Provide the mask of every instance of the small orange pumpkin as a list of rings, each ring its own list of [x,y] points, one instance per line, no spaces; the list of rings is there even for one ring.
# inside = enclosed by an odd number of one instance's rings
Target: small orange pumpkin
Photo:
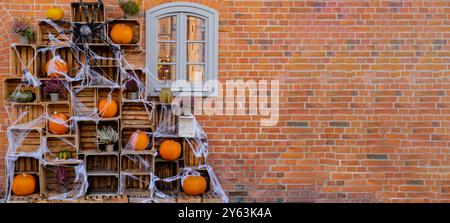
[[[111,39],[114,43],[121,44],[130,44],[133,38],[133,31],[131,27],[127,25],[122,23],[118,23],[113,26],[110,33]]]
[[[36,186],[36,181],[35,177],[30,174],[29,174],[21,173],[23,174],[16,175],[13,180],[12,187],[12,191],[14,195],[21,196],[26,196],[34,193]]]
[[[67,74],[68,69],[67,64],[64,60],[59,57],[58,57],[53,60],[54,61],[50,60],[46,63],[46,65],[45,70],[49,77],[54,78],[59,77],[63,77],[65,76],[60,73],[62,73]],[[59,72],[49,73],[49,66],[51,61],[52,61],[52,66],[54,66],[54,70],[58,71]]]
[[[164,160],[171,161],[178,159],[181,153],[181,147],[180,143],[172,140],[166,140],[160,144],[159,150],[159,154]]]
[[[111,118],[115,116],[116,116],[118,110],[118,106],[117,102],[113,99],[108,100],[106,99],[101,99],[98,106],[99,112],[102,118]]]
[[[200,195],[204,193],[205,192],[207,187],[207,183],[204,177],[200,176],[188,176],[184,179],[182,187],[184,192],[189,195],[194,196]]]
[[[131,135],[130,140],[131,147],[136,150],[145,150],[147,147],[149,143],[149,138],[147,134],[138,130],[139,131],[136,131]]]
[[[52,115],[51,118],[53,121],[49,120],[49,124],[48,122],[49,127],[49,131],[54,134],[58,134],[59,135],[67,133],[69,131],[67,120],[68,120],[67,116],[62,113],[59,113],[55,111]]]

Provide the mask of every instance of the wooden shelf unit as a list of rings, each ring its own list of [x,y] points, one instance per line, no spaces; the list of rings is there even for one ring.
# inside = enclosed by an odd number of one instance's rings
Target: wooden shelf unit
[[[34,174],[39,183],[34,195],[14,200],[18,202],[29,202],[46,203],[45,198],[57,194],[58,190],[53,169],[64,164],[69,169],[81,163],[85,164],[89,185],[87,194],[79,202],[91,202],[112,200],[117,202],[132,201],[137,202],[150,199],[154,191],[149,190],[151,172],[162,179],[175,176],[185,167],[195,168],[206,161],[202,158],[194,157],[185,138],[177,137],[178,116],[172,113],[171,104],[157,103],[150,103],[149,99],[131,100],[130,92],[119,87],[112,89],[102,86],[92,86],[81,89],[78,82],[70,82],[67,94],[62,96],[60,101],[52,102],[40,89],[28,87],[36,93],[36,101],[28,103],[11,103],[13,118],[22,117],[17,121],[18,127],[55,110],[64,113],[67,117],[76,116],[87,117],[77,121],[66,135],[56,135],[48,132],[48,122],[43,120],[35,125],[11,130],[22,134],[26,128],[31,128],[18,150],[27,152],[36,151],[39,147],[42,140],[46,140],[47,145],[53,155],[45,154],[48,166],[44,167],[38,160],[21,156],[16,162],[15,174],[22,173]],[[11,78],[5,80],[4,99],[21,83],[24,67],[18,59],[22,59],[25,65],[30,65],[27,69],[42,82],[50,79],[45,70],[45,65],[52,57],[51,51],[37,52],[50,44],[48,32],[55,36],[57,32],[54,28],[42,21],[38,21],[37,44],[15,44],[11,50]],[[201,196],[189,196],[183,193],[180,179],[169,183],[161,181],[156,183],[156,188],[172,197],[168,199],[157,199],[156,202],[203,202],[217,200],[217,196],[211,192],[206,193]],[[118,68],[122,61],[97,58],[90,61],[91,69],[121,86],[125,84],[124,76]],[[141,49],[143,23],[142,19],[119,19],[104,27],[98,32],[108,32],[115,23],[126,23],[133,28],[134,38],[131,44],[120,44],[120,50],[125,51],[136,52]],[[80,67],[77,61],[86,62],[85,52],[73,52],[69,46],[62,44],[56,48],[55,55],[59,55],[68,63],[68,76],[74,77]],[[167,161],[153,155],[158,148],[161,140],[172,139],[181,143],[182,151],[179,160]],[[118,112],[116,117],[103,119],[97,122],[89,119],[89,115],[98,113],[98,102],[110,94],[118,102]],[[113,126],[120,134],[120,141],[116,143],[114,152],[106,152],[103,145],[98,145],[97,132],[104,126]],[[129,141],[131,134],[137,130],[151,132],[148,149],[142,151],[132,150],[123,150]],[[88,44],[90,50],[100,57],[115,58],[115,52],[107,45],[95,39]],[[71,4],[70,19],[78,26],[86,25],[85,13],[77,1]],[[106,21],[105,6],[93,2],[88,4],[88,14],[92,15],[97,7],[101,7],[95,19],[95,23]],[[134,65],[127,65],[126,69],[147,85],[146,74]],[[57,153],[63,150],[71,151],[72,162],[56,159]],[[159,126],[168,131],[158,137],[154,135]],[[70,169],[68,179],[72,181],[76,174]],[[70,29],[66,23],[55,22],[65,29]],[[209,185],[209,178],[205,170],[200,170],[207,177]],[[74,35],[66,34],[72,40],[76,39]],[[122,187],[126,200],[120,193]],[[74,98],[70,97],[69,90],[74,94]],[[30,111],[24,115],[24,111]]]

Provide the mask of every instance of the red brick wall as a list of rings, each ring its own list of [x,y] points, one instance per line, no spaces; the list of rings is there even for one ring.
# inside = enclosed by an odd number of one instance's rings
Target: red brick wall
[[[259,127],[260,116],[203,116],[199,118],[210,139],[210,161],[231,201],[268,202],[450,202],[450,75],[449,68],[450,46],[450,2],[446,0],[312,1],[242,1],[196,0],[220,11],[220,79],[279,79],[281,84],[280,99],[280,123],[275,127]],[[11,18],[25,15],[40,19],[48,6],[55,3],[67,5],[68,0],[21,0],[2,0],[0,7],[0,23],[5,31],[0,36],[0,67],[1,79],[8,74],[8,48],[13,38],[7,32]],[[145,10],[166,1],[146,1]],[[0,137],[0,156],[4,158],[5,138]],[[5,132],[6,126],[4,108],[1,117],[1,131]],[[112,6],[107,10],[118,15],[119,11]],[[0,158],[0,170],[3,175],[4,160]]]

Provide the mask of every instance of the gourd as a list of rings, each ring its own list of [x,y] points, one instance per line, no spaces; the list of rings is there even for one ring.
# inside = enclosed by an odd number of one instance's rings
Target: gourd
[[[170,88],[161,88],[159,95],[160,102],[163,103],[171,103],[173,98],[172,92]]]
[[[120,23],[113,25],[113,26],[110,33],[111,40],[115,43],[120,44],[130,44],[133,38],[133,31],[131,27],[127,25],[122,23]]]
[[[117,102],[113,99],[108,100],[106,99],[101,99],[98,106],[99,112],[102,118],[111,118],[115,116],[116,116],[118,110],[118,106]]]
[[[36,98],[35,94],[32,91],[28,90],[15,90],[9,95],[9,99],[14,102],[19,102],[24,103],[29,102],[33,102]]]
[[[67,123],[68,118],[62,113],[59,113],[55,111],[52,115],[51,118],[48,123],[49,130],[51,133],[59,135],[67,133],[69,130]],[[51,121],[54,120],[56,121]]]
[[[70,158],[71,158],[71,152],[67,150],[63,150],[63,151],[58,152],[57,156],[59,159],[66,160]]]
[[[68,69],[67,64],[65,61],[58,56],[58,57],[52,60],[49,60],[46,64],[45,70],[49,77],[53,78],[60,77],[64,77],[63,73],[64,74],[67,74]],[[50,62],[53,61],[51,65],[53,66],[52,72],[53,71],[57,71],[59,72],[49,73],[49,70]]]
[[[16,175],[13,180],[12,185],[12,191],[14,195],[21,196],[26,196],[34,193],[36,186],[36,181],[35,177],[29,174],[21,173],[23,174]]]
[[[64,16],[64,12],[61,8],[57,7],[50,7],[52,8],[48,8],[46,12],[46,17],[52,20],[61,20]]]
[[[207,183],[204,177],[200,176],[187,176],[184,180],[182,184],[183,191],[187,194],[193,196],[201,195],[202,194],[206,191],[207,187]]]
[[[130,144],[132,148],[132,149],[139,150],[145,150],[147,147],[149,143],[149,138],[147,134],[138,130],[139,131],[135,131],[131,136]]]
[[[172,140],[164,140],[160,145],[159,150],[159,154],[164,160],[171,161],[178,159],[181,153],[181,147],[180,143]]]

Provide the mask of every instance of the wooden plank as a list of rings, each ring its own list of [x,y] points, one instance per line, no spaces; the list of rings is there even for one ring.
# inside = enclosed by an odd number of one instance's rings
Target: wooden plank
[[[202,201],[202,200],[201,196],[194,196],[188,195],[184,193],[180,193],[178,194],[177,203],[201,203]]]

